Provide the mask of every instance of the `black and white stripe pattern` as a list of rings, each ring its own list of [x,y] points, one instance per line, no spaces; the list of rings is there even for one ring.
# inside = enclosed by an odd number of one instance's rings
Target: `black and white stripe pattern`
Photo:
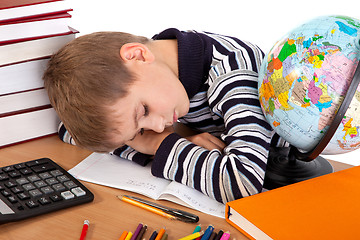
[[[269,146],[273,133],[263,115],[259,104],[257,88],[258,78],[258,72],[263,55],[260,49],[250,43],[246,43],[234,38],[208,33],[201,33],[213,39],[212,62],[208,78],[200,92],[190,99],[190,112],[179,121],[199,130],[208,132],[220,137],[227,145],[223,153],[217,150],[210,151],[195,145],[175,134],[168,137],[159,148],[158,152],[167,152],[161,156],[155,156],[152,171],[154,175],[177,181],[194,188],[221,202],[227,202],[239,198],[255,194],[261,191],[264,179]]]

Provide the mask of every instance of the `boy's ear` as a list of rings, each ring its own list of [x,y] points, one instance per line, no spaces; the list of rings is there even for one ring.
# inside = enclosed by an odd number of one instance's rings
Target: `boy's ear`
[[[139,43],[126,43],[121,47],[120,52],[120,56],[125,62],[133,60],[136,60],[146,62],[150,62],[154,60],[154,56],[153,54],[146,45]]]

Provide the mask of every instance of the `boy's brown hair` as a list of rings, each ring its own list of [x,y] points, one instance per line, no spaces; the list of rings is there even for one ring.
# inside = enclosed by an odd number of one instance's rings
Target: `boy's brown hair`
[[[135,80],[134,75],[127,70],[120,56],[120,50],[123,45],[131,42],[146,43],[150,40],[147,38],[119,32],[97,32],[76,38],[62,48],[55,54],[51,58],[49,62],[48,67],[43,76],[44,83],[51,103],[62,121],[77,145],[98,152],[107,152],[121,146],[114,146],[110,139],[115,134],[121,134],[115,131],[115,125],[112,121],[111,116],[111,108],[115,103],[115,101],[126,96],[128,88]]]

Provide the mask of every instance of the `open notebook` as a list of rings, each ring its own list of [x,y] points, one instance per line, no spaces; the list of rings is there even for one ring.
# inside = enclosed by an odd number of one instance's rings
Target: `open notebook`
[[[212,199],[198,191],[182,184],[164,179],[155,177],[151,175],[151,163],[144,167],[125,159],[120,158],[114,155],[106,154],[93,153],[69,171],[75,178],[89,182],[116,188],[138,193],[156,200],[166,200],[174,202],[181,205],[195,209],[204,213],[223,218],[225,217],[225,205],[218,202]]]

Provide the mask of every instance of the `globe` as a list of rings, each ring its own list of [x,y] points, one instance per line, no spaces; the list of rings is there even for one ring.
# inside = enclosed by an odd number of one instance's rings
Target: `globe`
[[[260,70],[258,88],[260,103],[264,114],[268,122],[278,134],[293,146],[304,152],[313,151],[327,132],[347,94],[360,58],[360,20],[344,16],[323,16],[312,20],[294,29],[275,44],[265,57]],[[322,154],[340,154],[360,148],[360,88],[357,84],[351,97],[351,101],[341,119],[339,124]]]

